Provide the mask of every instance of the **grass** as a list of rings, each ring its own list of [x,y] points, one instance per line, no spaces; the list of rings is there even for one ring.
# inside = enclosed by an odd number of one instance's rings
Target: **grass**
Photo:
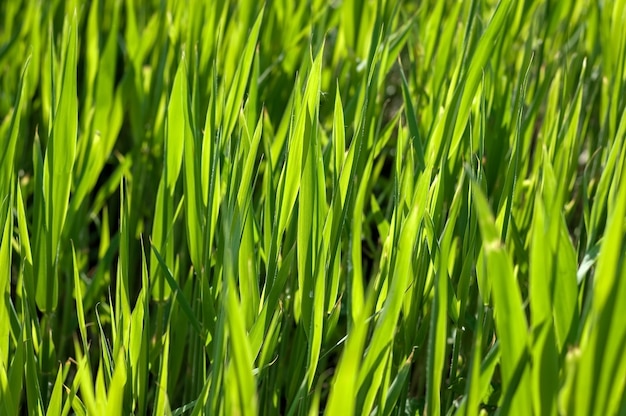
[[[621,320],[626,311],[626,1],[408,1],[379,0],[234,2],[23,0],[0,4],[0,290],[0,415],[171,414],[462,414],[626,414],[626,328]]]

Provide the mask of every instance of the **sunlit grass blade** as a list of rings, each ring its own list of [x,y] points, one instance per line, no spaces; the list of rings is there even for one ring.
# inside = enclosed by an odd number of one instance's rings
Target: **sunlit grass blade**
[[[253,368],[253,364],[252,355],[240,310],[241,306],[235,292],[234,278],[227,284],[227,309],[228,313],[227,318],[228,323],[230,348],[232,352],[232,356],[229,366],[228,373],[235,375],[236,387],[232,386],[229,390],[232,392],[237,392],[239,402],[233,410],[240,414],[256,414],[257,405],[256,388],[252,372]]]
[[[149,292],[148,275],[145,250],[142,243],[141,250],[141,279],[142,287],[137,299],[131,316],[130,325],[130,338],[128,348],[129,364],[128,377],[132,386],[132,390],[135,401],[134,405],[138,413],[145,413],[147,397],[146,393],[147,391],[149,341],[150,335],[146,328],[150,328]]]
[[[614,319],[624,313],[624,303],[618,300],[626,297],[626,286],[624,278],[624,235],[623,220],[626,215],[626,181],[623,173],[620,179],[616,202],[614,210],[608,214],[607,233],[602,243],[596,281],[593,288],[594,294],[591,311],[587,321],[580,349],[575,390],[570,393],[568,408],[580,414],[586,412],[617,413],[621,401],[609,392],[624,390],[625,379],[621,375],[626,369],[626,360],[622,352],[626,331]],[[597,357],[602,357],[602,362],[597,361]]]
[[[154,406],[154,415],[163,415],[171,413],[170,410],[169,401],[167,392],[169,387],[167,383],[168,375],[169,349],[170,340],[169,331],[167,329],[162,338],[162,352],[160,355],[160,360],[158,374],[158,388],[156,394]]]
[[[55,416],[60,414],[62,407],[62,398],[63,384],[65,376],[65,372],[63,366],[59,364],[59,371],[58,369],[56,380],[52,391],[50,400],[47,408],[46,415]]]
[[[168,267],[173,268],[174,259],[173,234],[175,190],[182,164],[185,140],[185,135],[189,134],[188,121],[188,104],[186,60],[184,56],[180,60],[172,88],[167,111],[166,130],[164,144],[164,160],[162,176],[158,187],[152,234],[152,240],[154,244],[164,256],[165,263]],[[158,263],[155,257],[151,256],[150,267],[150,277],[155,280],[151,281],[152,294],[156,300],[164,300],[169,297],[170,289],[158,267]]]
[[[0,363],[0,400],[3,404],[3,414],[10,415],[17,415],[17,408],[13,396],[12,392],[9,386],[9,382],[6,370],[3,363]]]
[[[503,377],[504,391],[509,394],[510,403],[504,401],[500,404],[515,409],[524,409],[522,413],[530,413],[531,396],[529,374],[527,363],[528,357],[528,330],[521,297],[515,278],[511,261],[501,241],[488,202],[475,181],[472,185],[472,199],[478,218],[482,239],[482,249],[485,255],[487,271],[489,273],[495,311],[495,320],[501,346],[501,364]]]
[[[14,191],[10,190],[0,203],[0,283],[0,294],[2,298],[0,300],[0,364],[7,370],[9,363],[9,344],[11,331],[9,317],[9,310],[10,306],[7,301],[10,299],[11,289],[11,268],[12,264],[11,257],[11,240],[13,232],[13,222],[10,208],[12,204],[12,198]]]
[[[536,413],[547,414],[556,414],[556,396],[558,384],[558,356],[552,316],[551,281],[543,274],[547,270],[555,270],[552,250],[545,243],[551,239],[546,237],[546,229],[545,208],[541,197],[537,195],[535,203],[531,257],[530,292],[530,298],[532,299],[531,318],[533,329],[533,339],[532,356],[537,365],[533,366],[532,372],[533,382],[533,408]]]
[[[381,383],[380,374],[381,366],[377,363],[388,355],[392,343],[395,324],[401,311],[404,294],[408,286],[408,279],[412,274],[412,262],[415,240],[425,207],[429,174],[428,169],[421,177],[412,199],[412,204],[409,214],[403,222],[399,240],[399,250],[396,262],[386,298],[374,329],[367,353],[364,359],[363,364],[359,371],[359,400],[362,407],[361,411],[369,413],[372,409],[374,397]]]
[[[253,25],[250,29],[237,68],[230,90],[226,100],[224,111],[224,136],[229,137],[235,125],[246,87],[250,73],[252,70],[252,63],[263,16],[263,10],[262,8]]]
[[[448,296],[448,275],[446,262],[448,258],[447,253],[439,253],[439,264],[436,272],[431,312],[430,331],[428,346],[427,407],[429,415],[437,415],[441,414],[441,386],[443,369],[447,346],[447,340]],[[433,252],[439,249],[434,247]]]
[[[57,308],[58,296],[58,273],[56,268],[59,260],[60,243],[68,206],[68,200],[70,192],[78,131],[78,109],[76,67],[78,58],[77,17],[75,14],[68,29],[67,42],[64,48],[62,74],[59,78],[61,85],[59,84],[58,103],[53,103],[54,112],[51,131],[43,165],[43,179],[42,184],[44,192],[46,234],[41,233],[38,238],[47,240],[46,250],[38,255],[38,262],[44,262],[38,266],[36,285],[36,301],[40,310],[50,312]]]
[[[0,143],[5,151],[0,154],[0,189],[4,195],[8,194],[11,187],[11,178],[13,174],[15,153],[23,108],[23,101],[24,91],[27,86],[25,85],[29,72],[31,59],[29,56],[24,64],[17,91],[11,117],[6,121],[10,121],[6,135],[0,133]]]
[[[115,371],[114,371],[107,396],[107,403],[105,413],[110,414],[121,414],[123,406],[125,388],[125,384],[127,379],[126,362],[126,353],[122,347],[116,359]]]
[[[77,265],[76,254],[74,246],[72,244],[72,254],[74,269],[73,277],[74,285],[74,294],[76,306],[76,311],[78,323],[82,344],[85,354],[87,354],[88,350],[88,341],[85,317],[85,313],[83,305],[83,298],[81,286],[82,284],[79,274],[78,263]]]

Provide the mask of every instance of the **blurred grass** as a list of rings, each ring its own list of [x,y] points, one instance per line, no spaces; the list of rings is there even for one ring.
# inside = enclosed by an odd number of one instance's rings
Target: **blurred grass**
[[[0,414],[77,414],[626,414],[624,349],[626,174],[626,1],[451,1],[345,1],[198,2],[113,0],[0,2],[0,389]]]

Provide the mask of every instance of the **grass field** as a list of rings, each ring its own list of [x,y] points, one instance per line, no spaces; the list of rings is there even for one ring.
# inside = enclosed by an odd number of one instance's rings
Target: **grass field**
[[[89,414],[446,415],[510,414],[626,415],[626,0],[495,1],[287,0],[252,1],[18,0],[0,2],[0,416]]]

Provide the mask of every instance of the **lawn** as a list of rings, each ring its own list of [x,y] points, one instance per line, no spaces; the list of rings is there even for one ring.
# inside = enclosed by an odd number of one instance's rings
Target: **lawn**
[[[0,415],[198,415],[202,414],[247,415],[487,415],[626,415],[626,1],[400,0],[215,1],[151,0],[17,0],[0,2]]]

